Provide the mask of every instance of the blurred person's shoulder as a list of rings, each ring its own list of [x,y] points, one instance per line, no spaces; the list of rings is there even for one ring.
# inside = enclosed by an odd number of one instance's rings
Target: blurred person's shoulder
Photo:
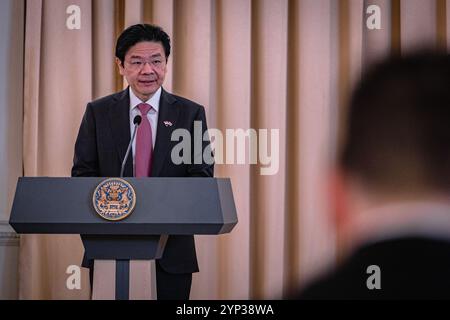
[[[367,245],[358,250],[333,271],[326,274],[316,280],[291,298],[297,299],[311,300],[370,299],[450,299],[450,279],[448,275],[450,268],[450,242],[446,240],[418,237],[403,237],[405,238],[392,239]]]
[[[338,300],[353,299],[357,296],[362,296],[365,292],[365,280],[363,287],[361,284],[364,280],[361,274],[365,274],[359,257],[353,255],[351,258],[347,259],[335,269],[328,271],[312,281],[304,288],[296,293],[293,297],[294,299],[307,300]]]

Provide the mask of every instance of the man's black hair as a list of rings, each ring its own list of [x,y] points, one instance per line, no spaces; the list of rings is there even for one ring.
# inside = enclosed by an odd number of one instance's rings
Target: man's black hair
[[[167,60],[170,54],[171,49],[170,38],[166,32],[160,27],[155,25],[145,24],[137,24],[131,26],[124,30],[117,40],[115,54],[117,58],[121,61],[122,67],[123,65],[125,56],[129,49],[136,44],[140,42],[145,41],[160,42],[164,49],[166,60]]]

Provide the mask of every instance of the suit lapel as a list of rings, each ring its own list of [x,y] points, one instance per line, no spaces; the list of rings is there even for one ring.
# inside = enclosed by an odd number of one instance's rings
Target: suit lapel
[[[130,120],[129,111],[130,105],[129,90],[128,88],[117,94],[115,103],[112,104],[109,109],[109,117],[113,139],[116,145],[118,157],[121,165],[131,138],[130,129]],[[124,176],[133,176],[132,159],[132,154],[130,151],[125,167]],[[120,175],[120,166],[119,171],[116,175]]]
[[[158,120],[157,128],[156,139],[152,162],[151,176],[159,176],[163,167],[170,145],[172,132],[176,129],[179,112],[175,105],[176,100],[173,96],[162,89],[160,101]],[[171,122],[173,125],[165,125],[165,121]]]

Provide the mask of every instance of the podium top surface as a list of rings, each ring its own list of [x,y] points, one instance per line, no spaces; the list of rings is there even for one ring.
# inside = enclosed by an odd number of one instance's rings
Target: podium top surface
[[[230,232],[237,223],[237,216],[232,191],[230,179],[226,178],[160,178],[156,177],[144,178],[122,178],[132,185],[136,193],[136,204],[133,212],[125,219],[118,221],[109,221],[104,219],[97,214],[92,203],[93,193],[98,184],[107,178],[91,177],[65,178],[37,177],[21,177],[18,181],[10,219],[10,223],[17,233],[52,234],[156,235],[161,234],[218,234]]]

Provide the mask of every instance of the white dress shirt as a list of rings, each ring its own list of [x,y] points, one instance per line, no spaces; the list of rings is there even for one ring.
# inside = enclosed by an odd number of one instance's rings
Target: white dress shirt
[[[141,101],[134,93],[130,86],[129,88],[130,104],[130,136],[132,136],[134,129],[134,125],[133,120],[136,115],[142,115],[137,107],[139,104],[144,103],[151,105],[152,109],[147,113],[147,117],[149,121],[151,126],[152,136],[152,145],[154,149],[156,139],[157,129],[157,125],[159,110],[159,104],[162,90],[161,87],[156,91],[150,99],[146,101]],[[132,144],[133,168],[133,172],[134,174],[135,162],[135,156],[136,136]]]

